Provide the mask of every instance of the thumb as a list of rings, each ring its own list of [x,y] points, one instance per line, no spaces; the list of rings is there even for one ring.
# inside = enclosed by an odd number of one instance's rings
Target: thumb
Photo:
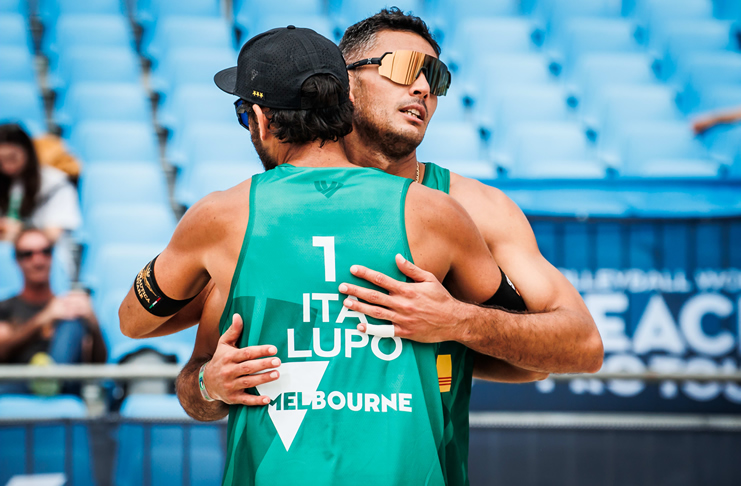
[[[243,323],[242,319],[240,315],[235,313],[233,316],[232,324],[230,326],[222,336],[219,340],[220,343],[227,344],[236,347],[237,340],[238,340],[242,332],[243,328]]]
[[[404,258],[401,254],[396,254],[396,263],[399,269],[408,277],[417,282],[436,280],[433,274],[423,270]]]

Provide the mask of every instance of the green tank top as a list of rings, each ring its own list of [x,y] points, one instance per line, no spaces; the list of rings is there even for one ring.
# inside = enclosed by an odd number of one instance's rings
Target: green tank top
[[[404,277],[393,262],[396,252],[410,259],[403,209],[410,180],[391,176],[375,169],[301,168],[285,164],[252,178],[249,222],[220,326],[221,334],[226,330],[234,313],[240,313],[245,323],[239,347],[272,343],[278,348],[280,379],[248,391],[271,397],[270,405],[262,407],[231,406],[229,414],[227,452],[223,485],[345,485],[349,484],[418,485],[444,485],[443,417],[436,366],[436,346],[393,338],[370,337],[355,330],[359,321],[388,325],[344,308],[338,286],[342,281],[369,286],[349,273],[351,264],[364,264],[400,280]]]
[[[469,421],[469,409],[474,362],[474,353],[468,348],[458,342],[444,342],[439,345],[437,360],[440,393],[443,407],[444,431],[443,441],[445,450],[445,471],[447,484],[451,486],[468,485]],[[450,194],[450,171],[432,163],[425,163],[425,174],[421,184]]]

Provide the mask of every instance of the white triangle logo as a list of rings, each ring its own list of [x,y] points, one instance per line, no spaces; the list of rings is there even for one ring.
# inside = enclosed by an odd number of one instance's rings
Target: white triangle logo
[[[286,392],[300,392],[304,402],[297,405],[304,406],[311,405],[319,385],[330,361],[307,361],[305,362],[283,363],[279,368],[280,376],[278,380],[260,385],[256,387],[260,394],[268,396],[272,401]],[[306,409],[287,410],[273,405],[268,405],[268,413],[283,443],[284,447],[288,451],[300,427],[306,413]]]

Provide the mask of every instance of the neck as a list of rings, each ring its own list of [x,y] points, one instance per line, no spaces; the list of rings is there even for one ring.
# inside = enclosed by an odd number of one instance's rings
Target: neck
[[[416,150],[407,155],[400,157],[393,157],[383,152],[383,148],[379,147],[374,144],[365,143],[363,138],[353,132],[343,139],[344,148],[348,158],[352,163],[360,166],[377,168],[385,172],[390,174],[415,180],[417,177],[417,165]],[[424,165],[419,163],[419,179],[421,182],[424,172]]]
[[[286,163],[300,167],[351,167],[354,165],[349,162],[342,145],[338,142],[325,142],[322,147],[319,141],[314,142],[301,145],[286,145],[281,148],[278,160],[279,165]]]
[[[49,282],[37,283],[28,283],[27,281],[20,296],[23,300],[30,303],[45,303],[54,297],[50,287]]]

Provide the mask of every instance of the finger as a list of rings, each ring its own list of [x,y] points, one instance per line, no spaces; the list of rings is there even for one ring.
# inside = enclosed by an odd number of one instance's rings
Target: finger
[[[437,278],[433,274],[418,267],[411,262],[404,258],[401,254],[397,254],[395,259],[398,268],[407,276],[411,278],[416,282],[431,281],[437,281]]]
[[[236,366],[234,370],[236,376],[243,376],[252,374],[279,367],[281,363],[280,359],[276,358],[266,358],[262,359],[256,359],[243,362]]]
[[[259,396],[253,395],[246,393],[240,393],[235,399],[233,403],[238,404],[249,406],[264,406],[270,403],[270,398],[267,396]]]
[[[280,377],[280,373],[277,371],[273,371],[266,373],[260,373],[243,377],[234,381],[234,386],[241,390],[252,388],[262,384],[274,381]]]
[[[390,299],[387,294],[363,287],[350,284],[343,283],[338,287],[341,293],[356,297],[372,304],[380,305],[388,307]]]
[[[348,298],[343,301],[343,305],[348,308],[366,315],[372,317],[383,320],[393,321],[393,319],[396,315],[396,313],[385,308],[364,303]]]
[[[231,350],[230,359],[232,362],[239,363],[248,362],[260,358],[272,356],[277,353],[277,348],[272,345],[260,345],[258,346],[250,346],[235,350]]]
[[[227,344],[231,346],[236,346],[237,341],[241,334],[243,326],[242,317],[234,313],[232,323],[225,333],[224,333],[219,340],[219,343]]]
[[[397,292],[402,288],[402,283],[384,274],[360,265],[353,265],[350,269],[351,273],[355,276],[366,280],[391,292]]]
[[[365,326],[367,334],[380,337],[393,338],[395,335],[395,331],[394,326],[390,324],[380,325],[370,324],[366,324]]]

